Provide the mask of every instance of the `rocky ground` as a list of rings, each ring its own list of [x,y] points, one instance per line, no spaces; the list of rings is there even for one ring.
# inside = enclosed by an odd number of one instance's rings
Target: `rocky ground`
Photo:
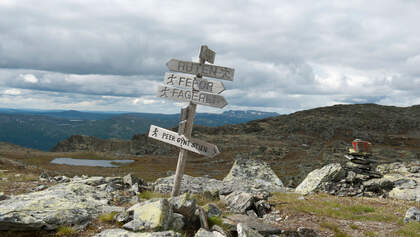
[[[81,175],[70,177],[44,172],[34,166],[27,166],[7,158],[1,158],[0,163],[1,191],[0,198],[0,236],[95,236],[99,237],[116,236],[214,236],[218,237],[247,236],[417,236],[420,231],[419,201],[414,201],[413,195],[403,196],[389,194],[395,189],[413,190],[415,198],[420,194],[416,191],[418,163],[395,163],[385,166],[372,167],[383,177],[373,177],[367,181],[374,179],[385,179],[393,184],[393,188],[384,192],[362,195],[370,191],[362,188],[361,193],[344,192],[343,185],[332,193],[328,188],[333,184],[346,183],[351,170],[338,164],[332,164],[319,170],[312,171],[320,173],[315,181],[312,172],[297,189],[287,188],[267,163],[257,159],[237,159],[223,180],[206,177],[194,177],[185,175],[182,182],[182,195],[175,198],[169,198],[173,176],[158,179],[152,182],[147,182],[131,174],[123,176],[87,176]],[[358,182],[353,182],[357,188],[361,187]]]

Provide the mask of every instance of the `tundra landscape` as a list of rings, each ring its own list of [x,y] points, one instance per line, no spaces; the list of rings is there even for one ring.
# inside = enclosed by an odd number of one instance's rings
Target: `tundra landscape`
[[[231,1],[219,0],[105,0],[0,0],[0,237],[411,237],[420,237],[420,29],[418,25],[420,1],[406,0],[320,0],[316,1],[254,0]]]

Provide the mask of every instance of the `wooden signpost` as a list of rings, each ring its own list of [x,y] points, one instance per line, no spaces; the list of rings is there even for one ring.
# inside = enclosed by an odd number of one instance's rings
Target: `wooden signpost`
[[[184,149],[203,155],[210,157],[214,157],[220,153],[216,145],[214,145],[201,140],[192,138],[188,139],[183,135],[173,131],[158,127],[154,125],[151,125],[150,130],[148,136],[166,143],[171,144]]]
[[[195,76],[183,74],[169,73],[168,71],[165,75],[164,83],[168,86],[172,86],[190,89],[217,94],[219,94],[225,90],[224,85],[222,82],[218,81],[213,81],[202,78],[198,78]]]
[[[148,137],[170,144],[180,147],[180,150],[172,193],[172,197],[179,195],[181,182],[188,153],[187,151],[191,151],[209,157],[213,157],[219,154],[217,146],[198,139],[191,138],[191,136],[197,104],[221,108],[227,105],[225,98],[218,94],[225,90],[222,82],[209,80],[202,78],[203,76],[233,81],[234,69],[230,68],[206,64],[204,62],[214,63],[215,56],[215,52],[209,49],[207,46],[203,45],[200,50],[199,59],[199,63],[172,59],[167,63],[167,67],[172,71],[190,74],[195,76],[171,73],[165,73],[164,86],[159,86],[157,96],[162,98],[179,101],[190,102],[186,108],[181,109],[181,115],[178,129],[178,133],[152,125],[149,131]]]
[[[198,63],[178,60],[176,59],[171,59],[167,64],[168,68],[173,71],[196,75],[200,74],[203,76],[221,79],[226,80],[233,81],[234,69],[230,68],[201,63]]]
[[[174,100],[186,102],[193,102],[193,103],[205,105],[213,107],[222,108],[227,105],[227,103],[224,97],[219,95],[193,90],[188,90],[163,86],[158,86],[158,97],[171,99]]]

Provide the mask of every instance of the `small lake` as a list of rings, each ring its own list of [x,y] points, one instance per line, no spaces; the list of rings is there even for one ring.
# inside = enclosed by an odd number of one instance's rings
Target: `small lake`
[[[63,158],[55,158],[49,163],[56,164],[61,164],[78,166],[82,166],[103,167],[117,167],[121,166],[117,164],[119,164],[123,165],[124,164],[128,164],[134,162],[134,160],[99,160],[83,159]]]

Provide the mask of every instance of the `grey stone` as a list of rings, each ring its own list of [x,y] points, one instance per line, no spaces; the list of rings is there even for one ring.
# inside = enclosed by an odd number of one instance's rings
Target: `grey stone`
[[[153,199],[135,205],[129,208],[127,211],[133,211],[133,220],[125,224],[123,228],[129,229],[135,231],[159,231],[168,230],[169,227],[172,220],[172,214],[173,216],[172,208],[167,199]]]
[[[235,181],[244,182],[258,189],[263,189],[272,191],[277,190],[283,190],[284,188],[283,182],[281,181],[268,164],[260,160],[254,159],[236,159],[230,171],[223,181]]]
[[[194,215],[197,206],[196,201],[195,199],[191,199],[188,194],[184,194],[170,199],[169,200],[174,212],[177,213],[182,214],[187,220],[191,220],[191,219]]]
[[[234,192],[226,196],[221,196],[221,200],[225,203],[229,210],[235,213],[244,213],[248,210],[252,208],[256,199],[254,195],[250,193],[240,192]]]
[[[0,192],[0,201],[8,199],[9,197],[2,192]]]
[[[172,217],[172,221],[170,225],[170,229],[177,231],[181,231],[183,228],[185,224],[184,220],[184,216],[178,213],[173,213]]]
[[[45,185],[40,185],[36,187],[32,190],[36,191],[40,191],[45,189],[49,187]]]
[[[128,174],[127,175],[123,177],[123,184],[128,186],[130,187],[137,183],[138,184],[143,184],[144,182],[135,176],[130,173]]]
[[[271,224],[264,222],[258,218],[252,217],[245,215],[238,214],[234,214],[226,217],[222,219],[224,224],[228,226],[237,226],[237,224],[241,223],[245,224],[249,227],[257,231],[264,236],[272,234],[281,234],[282,230],[276,225]]]
[[[264,237],[256,231],[251,228],[249,228],[246,224],[242,223],[238,223],[237,226],[238,237]]]
[[[181,237],[181,234],[178,233],[173,231],[155,232],[150,232],[138,233],[132,232],[122,229],[117,228],[115,229],[108,229],[101,232],[93,236],[96,237]]]
[[[200,228],[194,236],[195,237],[223,237],[223,236],[220,232],[216,231],[209,231],[203,228]]]
[[[63,183],[51,187],[45,190],[16,196],[0,202],[0,230],[20,230],[18,231],[44,229],[51,230],[63,225],[68,225],[82,228],[91,222],[91,220],[101,214],[115,211],[118,212],[123,211],[123,207],[116,207],[108,205],[109,198],[105,192],[101,191],[95,187],[80,183]]]
[[[338,181],[344,178],[345,172],[344,170],[339,163],[333,163],[328,165],[327,165],[319,169],[314,170],[307,175],[307,176],[302,182],[296,189],[296,192],[305,195],[312,192],[318,191],[322,184],[322,183]]]
[[[218,217],[222,215],[222,211],[214,204],[213,203],[209,203],[204,206],[203,205],[203,209],[206,213],[208,218],[209,217]]]
[[[134,211],[128,212],[130,211],[123,211],[123,212],[116,214],[113,219],[117,222],[120,223],[124,224],[133,220],[133,215]]]
[[[258,216],[254,210],[248,210],[247,212],[246,210],[246,215],[249,215],[247,216],[258,218]]]
[[[407,211],[404,218],[404,222],[407,223],[413,221],[415,221],[420,222],[420,209],[416,207],[412,207],[407,210]]]

